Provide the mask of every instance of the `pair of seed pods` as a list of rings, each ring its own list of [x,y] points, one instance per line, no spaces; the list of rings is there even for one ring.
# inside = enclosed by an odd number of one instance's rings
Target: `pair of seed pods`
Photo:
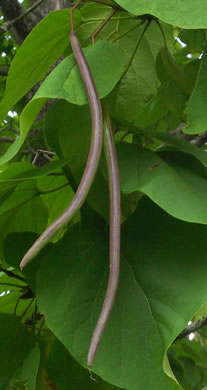
[[[67,225],[74,215],[81,207],[93,182],[99,162],[102,148],[103,132],[104,134],[104,146],[108,172],[110,199],[110,270],[107,288],[102,308],[95,328],[91,339],[87,361],[89,370],[92,366],[96,352],[104,330],[112,309],[118,285],[119,278],[120,258],[120,187],[118,165],[110,120],[106,107],[102,106],[88,64],[74,30],[70,32],[70,40],[74,56],[76,60],[81,76],[88,98],[92,121],[92,134],[89,154],[82,178],[80,182],[76,193],[72,201],[69,206],[61,216],[56,219],[54,223],[45,230],[28,251],[23,258],[20,264],[20,269],[24,268],[40,251],[53,237],[58,231]]]

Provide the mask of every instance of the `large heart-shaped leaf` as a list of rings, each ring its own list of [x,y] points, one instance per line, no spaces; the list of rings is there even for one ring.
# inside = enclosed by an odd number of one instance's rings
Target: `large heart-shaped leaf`
[[[194,314],[207,300],[206,274],[207,270],[206,254],[207,244],[205,239],[207,231],[205,226],[185,223],[172,218],[146,198],[140,201],[138,210],[122,228],[121,274],[119,288],[114,308],[100,345],[94,365],[94,371],[110,383],[131,390],[140,390],[149,388],[165,390],[178,389],[179,385],[163,373],[163,359],[167,349]],[[103,301],[108,275],[108,249],[107,238],[102,231],[88,229],[82,232],[79,227],[68,234],[49,251],[45,253],[37,277],[37,296],[39,308],[46,316],[47,325],[78,361],[85,366],[89,342]]]
[[[166,0],[154,0],[150,2],[143,0],[116,0],[116,2],[128,11],[136,15],[151,14],[170,24],[185,28],[207,28],[207,4],[201,0],[191,0],[190,2],[187,0],[176,0],[176,7],[174,3],[167,3]]]

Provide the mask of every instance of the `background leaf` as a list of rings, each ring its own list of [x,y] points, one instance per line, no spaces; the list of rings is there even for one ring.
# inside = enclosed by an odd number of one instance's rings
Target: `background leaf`
[[[139,148],[135,145],[121,144],[117,147],[120,172],[121,190],[125,193],[133,192],[138,190],[146,194],[157,204],[174,217],[190,222],[201,223],[207,224],[206,202],[207,180],[206,169],[190,155],[184,154],[177,152],[169,152],[155,153],[148,150]]]
[[[36,383],[39,365],[40,359],[40,351],[38,346],[36,343],[36,345],[31,351],[29,355],[25,360],[21,369],[18,375],[17,379],[21,381],[24,381],[25,385],[25,390],[36,390]]]
[[[196,85],[189,100],[188,104],[185,111],[187,115],[187,125],[184,129],[184,132],[190,134],[195,134],[200,133],[206,131],[207,125],[206,103],[207,101],[207,86],[206,88],[207,80],[206,72],[207,60],[207,54],[205,53],[201,61],[200,68]]]
[[[10,69],[4,98],[0,105],[0,119],[2,120],[6,114],[14,105],[18,101],[39,81],[44,77],[46,73],[54,63],[62,54],[69,43],[68,37],[69,31],[69,19],[67,10],[61,10],[59,11],[51,12],[46,18],[37,25],[25,40],[14,59]],[[18,137],[5,154],[5,155],[0,158],[0,164],[3,164],[14,156],[18,151],[22,145],[24,139]],[[24,71],[22,74],[22,63],[24,63]]]
[[[0,354],[1,360],[0,377],[7,377],[11,379],[18,369],[22,366],[23,362],[30,352],[34,345],[34,339],[32,335],[22,326],[18,318],[16,318],[13,316],[1,314],[0,317],[0,339],[1,345]]]
[[[56,339],[55,339],[52,345],[49,356],[46,366],[49,377],[58,385],[61,390],[68,390],[68,384],[72,384],[70,385],[73,386],[73,390],[82,390],[83,388],[87,390],[118,390],[118,388],[112,385],[105,382],[97,377],[92,380],[87,370],[80,366],[72,357],[68,352],[64,346]]]
[[[91,118],[89,108],[88,106],[76,106],[63,101],[54,105],[48,112],[46,119],[46,130],[45,132],[46,142],[51,149],[55,150],[60,159],[67,158],[68,160],[68,164],[76,185],[78,184],[81,178],[87,158],[89,150],[91,133]],[[103,176],[102,172],[98,169],[92,186],[87,197],[87,201],[93,209],[99,213],[106,219],[108,219],[108,186],[106,181]],[[58,121],[58,129],[57,131],[56,124]],[[66,171],[63,172],[67,175]]]

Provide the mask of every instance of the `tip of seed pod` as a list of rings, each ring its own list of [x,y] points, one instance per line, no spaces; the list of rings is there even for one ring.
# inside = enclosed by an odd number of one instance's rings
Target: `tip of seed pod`
[[[21,270],[21,272],[24,267],[24,265],[22,261],[21,262],[19,266],[20,270]]]

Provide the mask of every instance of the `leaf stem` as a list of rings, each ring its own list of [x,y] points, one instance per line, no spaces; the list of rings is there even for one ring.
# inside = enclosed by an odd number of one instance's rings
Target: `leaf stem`
[[[129,70],[130,67],[132,63],[138,48],[141,42],[143,37],[149,26],[151,22],[151,20],[148,20],[139,38],[138,39],[137,43],[131,57],[130,58],[129,62],[125,70],[120,79],[119,83],[121,83],[121,82],[126,75]]]
[[[74,32],[74,19],[73,14],[75,10],[79,5],[81,1],[82,0],[78,0],[72,8],[71,7],[70,14],[70,18],[71,28],[71,32]]]
[[[53,189],[45,191],[39,191],[39,195],[45,195],[55,192],[68,186],[69,184],[70,183],[67,183],[63,184],[63,185]]]
[[[86,23],[89,22],[96,22],[101,21],[99,22],[106,20],[103,18],[85,18],[81,17],[81,20]],[[137,16],[125,17],[121,17],[117,16],[119,17],[112,17],[111,20],[137,20]]]
[[[112,7],[113,8],[117,10],[122,9],[121,7],[116,4],[110,3],[108,3],[103,0],[85,0],[88,1],[93,2],[105,5],[106,6]]]
[[[127,35],[127,34],[131,32],[142,25],[144,22],[142,19],[141,21],[138,22],[140,23],[138,23],[130,29],[124,33],[113,39],[110,41],[113,43]]]
[[[105,155],[107,166],[109,181],[110,203],[110,268],[108,284],[103,304],[91,341],[88,354],[88,365],[89,371],[92,366],[98,346],[113,307],[119,280],[120,266],[120,229],[121,225],[120,196],[120,184],[118,164],[117,159],[111,124],[108,112],[104,104],[104,115],[103,119],[104,123],[104,141]]]
[[[25,285],[21,285],[10,283],[8,283],[4,282],[6,283],[0,282],[1,287],[2,286],[6,286],[19,288],[23,288],[27,287]]]
[[[112,17],[115,14],[116,10],[117,9],[113,8],[107,18],[103,21],[92,35],[91,38],[92,44],[96,43],[95,42],[95,38],[98,34],[104,27],[107,23]]]
[[[156,19],[156,22],[161,32],[163,39],[165,48],[166,46],[167,48],[167,43],[164,31],[158,19]]]

